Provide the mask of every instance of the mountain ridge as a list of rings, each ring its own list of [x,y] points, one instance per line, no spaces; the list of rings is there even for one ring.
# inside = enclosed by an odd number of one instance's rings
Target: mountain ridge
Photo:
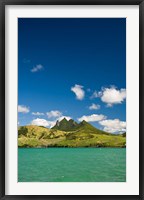
[[[73,119],[68,120],[65,118],[64,118],[60,121],[57,120],[56,124],[50,129],[55,129],[65,131],[70,131],[74,130],[78,127],[78,123],[73,120]]]
[[[84,120],[79,123],[76,122],[72,119],[68,120],[65,118],[64,118],[60,121],[57,120],[56,124],[50,129],[52,129],[64,131],[68,132],[71,131],[82,129],[88,129],[95,132],[96,131],[98,132],[96,133],[101,133],[109,135],[111,133],[108,133],[104,131],[100,130],[93,126],[89,123]]]
[[[126,139],[125,135],[127,134],[116,135],[109,133],[103,131],[96,128],[87,122],[83,121],[78,124],[73,120],[68,120],[64,119],[59,122],[57,122],[55,126],[50,129],[45,127],[33,125],[21,126],[18,129],[18,146],[21,147],[74,147],[125,147],[126,145]],[[58,129],[63,129],[61,130]]]

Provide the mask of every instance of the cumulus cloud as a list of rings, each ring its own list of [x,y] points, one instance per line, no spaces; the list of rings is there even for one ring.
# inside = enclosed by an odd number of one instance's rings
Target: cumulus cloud
[[[52,110],[52,111],[46,113],[49,119],[50,118],[58,118],[62,116],[62,113],[60,111],[56,110]]]
[[[106,119],[106,116],[105,116],[101,114],[97,115],[99,114],[94,114],[87,116],[85,115],[79,118],[78,117],[78,121],[83,121],[84,120],[88,122],[93,122],[102,120]]]
[[[79,100],[83,100],[85,95],[85,91],[83,90],[83,86],[75,84],[75,86],[71,87],[71,91],[75,93],[77,99]]]
[[[37,118],[31,121],[31,125],[43,126],[46,127],[51,128],[55,125],[57,120],[60,121],[65,118],[68,120],[72,119],[71,118],[70,116],[62,116],[57,118],[56,118],[53,120],[48,120],[40,118]]]
[[[91,107],[90,105],[89,108],[91,110],[96,110],[100,109],[100,105],[92,103]]]
[[[32,71],[33,73],[41,70],[45,68],[40,64],[37,65],[31,69],[31,73]]]
[[[104,129],[103,130],[107,132],[113,133],[126,132],[126,123],[125,121],[121,121],[118,119],[112,119],[114,120],[110,119],[108,120],[104,120],[99,122],[100,125],[104,126]]]
[[[18,112],[23,113],[27,113],[31,110],[29,108],[23,105],[18,105]]]
[[[36,112],[32,112],[32,115],[41,116],[39,115],[44,115],[44,113]]]
[[[43,119],[38,118],[36,119],[35,119],[31,121],[31,125],[34,125],[47,127],[51,128],[52,127],[55,125],[56,121],[50,121]]]
[[[110,87],[112,88],[103,88],[102,91],[101,100],[105,103],[106,103],[108,107],[114,106],[112,105],[114,104],[119,104],[123,102],[126,98],[126,89],[121,89],[119,90],[114,87]]]

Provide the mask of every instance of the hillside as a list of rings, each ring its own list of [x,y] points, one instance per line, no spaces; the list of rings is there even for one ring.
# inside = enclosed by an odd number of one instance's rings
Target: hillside
[[[22,126],[18,128],[18,146],[21,147],[125,147],[126,142],[126,138],[123,134],[121,135],[116,135],[104,132],[94,127],[90,124],[85,121],[83,121],[79,124],[71,120],[68,121],[65,119],[58,123],[57,121],[56,125],[51,129],[50,129],[40,126],[30,125],[26,126]],[[63,130],[58,130],[58,129],[62,129]]]

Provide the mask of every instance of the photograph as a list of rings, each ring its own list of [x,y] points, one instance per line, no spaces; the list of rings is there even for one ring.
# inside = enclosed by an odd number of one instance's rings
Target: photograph
[[[17,110],[18,114],[17,125],[18,175],[18,182],[126,182],[126,150],[127,152],[126,143],[126,74],[126,18],[115,17],[111,18],[33,18],[28,17],[26,18],[18,18],[18,101]]]

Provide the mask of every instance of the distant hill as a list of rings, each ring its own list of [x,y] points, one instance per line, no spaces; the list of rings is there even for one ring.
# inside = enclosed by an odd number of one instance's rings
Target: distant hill
[[[18,146],[21,147],[125,147],[126,145],[126,140],[125,133],[120,135],[116,135],[104,132],[92,126],[92,125],[85,121],[80,122],[79,124],[77,123],[73,120],[72,119],[68,121],[64,118],[63,120],[59,122],[57,121],[55,126],[51,129],[46,128],[46,127],[31,125],[26,126],[22,126],[18,128]]]

